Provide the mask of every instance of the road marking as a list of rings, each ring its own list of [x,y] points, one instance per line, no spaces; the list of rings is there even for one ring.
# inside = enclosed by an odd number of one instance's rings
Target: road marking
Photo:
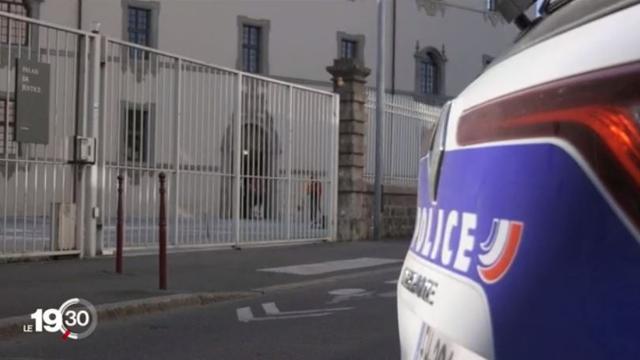
[[[283,273],[308,276],[309,275],[315,275],[340,271],[364,268],[402,262],[402,259],[375,258],[364,257],[358,258],[307,264],[270,268],[260,269],[258,271]]]
[[[375,293],[370,291],[366,291],[365,289],[353,288],[347,288],[345,289],[338,289],[329,291],[329,294],[334,296],[331,300],[326,303],[329,304],[334,304],[355,299],[360,299],[369,298]]]
[[[366,290],[365,289],[355,288],[348,288],[346,289],[338,289],[329,291],[330,296],[331,295],[338,296],[352,296],[361,294],[366,292]]]
[[[390,292],[380,293],[378,295],[379,297],[386,298],[393,298],[397,296],[397,295],[396,291],[388,291]]]
[[[318,309],[301,310],[293,311],[280,311],[274,302],[263,303],[262,306],[267,316],[263,317],[255,317],[250,307],[237,308],[236,310],[238,321],[243,322],[274,320],[281,320],[303,318],[308,318],[326,316],[331,315],[339,311],[344,311],[353,309],[353,307],[342,307]]]
[[[274,302],[264,303],[263,302],[262,306],[264,310],[267,315],[293,315],[308,314],[322,312],[332,312],[350,310],[353,308],[351,307],[342,307],[319,309],[302,310],[292,311],[280,311]]]
[[[397,283],[397,279],[392,279],[394,280],[385,281],[385,284],[389,284],[396,285]]]
[[[254,318],[250,307],[242,307],[244,308],[240,308],[236,309],[237,316],[239,321],[243,322],[247,322]]]
[[[330,304],[335,304],[346,301],[355,300],[365,299],[369,299],[375,296],[382,298],[392,298],[396,297],[396,290],[378,293],[374,291],[368,291],[364,289],[356,288],[346,288],[342,289],[337,289],[327,292],[334,297],[325,303]],[[391,283],[388,281],[384,283]]]

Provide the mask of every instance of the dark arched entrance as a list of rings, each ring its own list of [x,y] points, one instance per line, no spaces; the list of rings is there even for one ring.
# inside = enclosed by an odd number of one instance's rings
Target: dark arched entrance
[[[226,175],[222,179],[220,188],[221,196],[220,210],[223,218],[232,218],[237,205],[240,219],[278,219],[278,167],[280,150],[278,136],[273,125],[274,121],[269,113],[259,114],[252,116],[243,115],[240,129],[240,146],[235,145],[235,124],[236,118],[232,116],[223,137],[221,149],[221,162],[223,171]],[[235,204],[236,179],[235,160],[239,160],[240,173],[238,205]],[[235,150],[239,150],[239,159]]]
[[[275,198],[275,187],[271,180],[274,170],[274,163],[271,140],[269,134],[260,126],[256,124],[243,124],[241,149],[242,153],[241,164],[241,217],[245,219],[267,219],[273,217],[274,209],[273,202]]]

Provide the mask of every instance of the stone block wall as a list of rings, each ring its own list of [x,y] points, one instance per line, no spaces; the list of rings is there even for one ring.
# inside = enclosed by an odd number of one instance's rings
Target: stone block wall
[[[381,227],[381,238],[386,239],[408,239],[413,235],[416,217],[417,199],[417,188],[410,186],[393,186],[387,185],[383,188]],[[366,209],[365,213],[371,219],[373,204],[374,189],[372,184],[367,184],[366,191]],[[372,234],[372,221],[370,219],[369,234]]]

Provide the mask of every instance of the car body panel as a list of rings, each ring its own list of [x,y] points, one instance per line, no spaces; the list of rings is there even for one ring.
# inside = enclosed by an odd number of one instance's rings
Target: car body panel
[[[637,36],[614,36],[618,34],[637,34],[640,29],[640,6],[632,6],[534,45],[493,66],[452,102],[445,130],[445,149],[441,155],[436,199],[429,198],[429,181],[430,154],[420,160],[418,213],[415,231],[398,283],[398,315],[403,359],[477,359],[601,358],[634,359],[640,351],[637,326],[640,322],[640,233],[629,220],[577,148],[561,138],[551,137],[505,140],[469,145],[457,143],[460,118],[480,107],[499,102],[512,94],[577,75],[640,61],[640,49],[637,45]]]
[[[630,354],[623,345],[633,343],[631,328],[640,322],[640,289],[637,285],[640,278],[640,246],[581,167],[561,145],[542,143],[486,147],[446,152],[443,161],[441,184],[437,204],[432,204],[423,190],[420,194],[420,209],[433,209],[431,223],[417,228],[405,266],[432,279],[440,279],[432,306],[422,301],[422,307],[435,307],[440,302],[449,302],[452,296],[457,299],[456,310],[448,309],[438,316],[424,314],[402,315],[424,319],[458,344],[486,358],[504,358],[536,358],[552,356],[598,356],[628,358]],[[519,245],[512,262],[498,282],[488,283],[480,277],[480,257],[489,252],[480,246],[489,240],[494,219],[510,219],[524,224]],[[460,297],[460,291],[453,291],[447,282],[458,282],[483,293],[489,309],[482,309],[482,295]],[[399,312],[408,311],[403,302],[416,302],[402,285],[402,277],[399,286]],[[474,239],[467,252],[460,251],[461,233],[465,232]],[[424,158],[421,164],[420,186],[425,186],[428,178],[427,162]],[[452,228],[447,242],[447,223],[452,212],[457,212],[458,222]],[[466,256],[470,262],[464,271],[455,266],[456,256]],[[462,218],[465,212],[475,217],[475,226],[465,229]],[[544,342],[544,346],[531,348],[532,337]],[[447,247],[453,254],[448,261],[444,255]],[[491,321],[483,320],[488,312]],[[603,330],[607,335],[603,342]]]

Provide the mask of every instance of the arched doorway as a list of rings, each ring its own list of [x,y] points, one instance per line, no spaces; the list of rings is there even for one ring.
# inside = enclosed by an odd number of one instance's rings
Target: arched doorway
[[[249,116],[243,116],[243,120],[240,130],[240,160],[239,202],[238,210],[241,219],[278,219],[278,195],[280,191],[278,187],[278,171],[280,148],[278,136],[271,115],[267,113],[263,116],[253,118]],[[226,219],[232,218],[236,207],[234,194],[236,186],[235,169],[236,154],[234,117],[232,116],[223,136],[221,150],[221,164],[224,174],[220,184],[220,212],[222,217]]]
[[[241,210],[241,215],[243,219],[261,219],[266,218],[267,210],[269,207],[269,190],[268,177],[270,174],[271,157],[270,156],[270,144],[267,134],[261,126],[254,124],[244,124],[242,131],[241,156],[240,162],[241,176],[241,190],[240,194]]]
[[[275,209],[274,205],[276,188],[273,178],[275,171],[275,159],[273,155],[273,146],[270,134],[261,126],[254,123],[248,123],[243,125],[242,131],[241,154],[241,217],[244,219],[270,219],[274,217]]]

